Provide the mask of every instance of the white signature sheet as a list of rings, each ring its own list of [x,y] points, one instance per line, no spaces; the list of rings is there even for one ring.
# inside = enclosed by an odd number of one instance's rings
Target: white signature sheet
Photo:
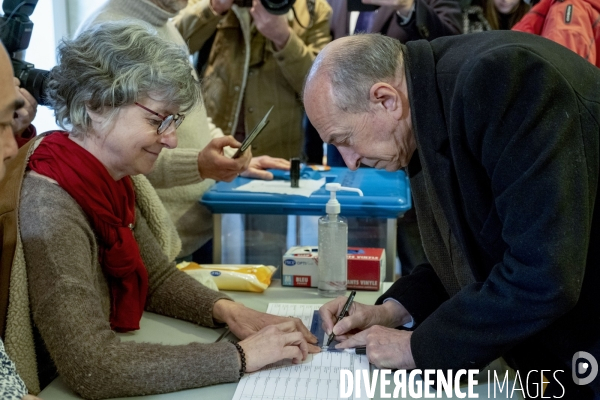
[[[246,374],[238,384],[233,400],[293,400],[300,399],[339,400],[340,369],[352,370],[369,370],[369,364],[365,355],[358,355],[342,352],[322,352],[317,354],[311,355],[301,364],[293,364],[289,361],[284,361],[269,365],[261,370],[253,373]],[[275,303],[270,303],[267,312],[276,315],[299,317],[310,330],[314,311],[319,309],[319,305]]]

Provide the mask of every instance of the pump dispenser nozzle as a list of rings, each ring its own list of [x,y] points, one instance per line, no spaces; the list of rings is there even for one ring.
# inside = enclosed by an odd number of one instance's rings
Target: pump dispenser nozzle
[[[326,214],[340,214],[340,204],[336,197],[336,192],[341,191],[349,191],[358,193],[361,196],[363,196],[363,192],[359,189],[354,188],[344,187],[339,183],[327,183],[325,187],[330,193],[330,199],[326,205]]]

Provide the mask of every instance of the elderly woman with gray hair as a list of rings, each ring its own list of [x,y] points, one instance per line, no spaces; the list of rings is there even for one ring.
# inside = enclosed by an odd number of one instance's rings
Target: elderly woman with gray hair
[[[58,123],[66,130],[50,132],[21,150],[22,185],[19,213],[20,237],[28,283],[35,335],[41,337],[36,348],[40,371],[49,366],[41,362],[41,355],[47,350],[57,370],[72,390],[87,398],[119,397],[167,392],[238,380],[241,375],[282,359],[303,360],[316,340],[299,320],[272,316],[249,309],[218,292],[212,291],[177,269],[171,261],[179,250],[180,242],[156,194],[143,175],[151,170],[161,150],[177,146],[176,129],[190,109],[200,100],[199,88],[184,50],[158,37],[151,27],[125,22],[100,24],[59,47],[59,65],[51,71],[48,92]],[[224,323],[242,340],[237,344],[223,342],[207,344],[195,343],[178,346],[121,341],[114,332],[137,330],[144,310],[193,322],[209,327]],[[40,382],[29,381],[33,387]]]

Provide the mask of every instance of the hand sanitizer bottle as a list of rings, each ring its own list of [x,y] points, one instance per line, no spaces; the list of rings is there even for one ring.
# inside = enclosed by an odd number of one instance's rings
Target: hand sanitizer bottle
[[[330,199],[326,205],[326,215],[320,218],[318,222],[318,260],[319,278],[318,289],[319,295],[326,297],[334,297],[346,295],[347,279],[347,259],[348,227],[346,218],[340,216],[340,204],[336,197],[336,192],[341,190],[358,192],[361,197],[363,195],[362,191],[358,189],[342,187],[339,183],[326,183],[326,190],[330,191]]]

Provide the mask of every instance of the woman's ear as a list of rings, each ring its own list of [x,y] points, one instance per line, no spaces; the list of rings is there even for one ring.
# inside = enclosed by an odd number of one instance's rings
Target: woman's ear
[[[88,103],[85,106],[87,115],[94,124],[99,125],[103,124],[105,120],[104,116],[100,113],[95,111],[92,111]]]
[[[402,117],[404,109],[400,93],[390,84],[383,82],[377,82],[371,86],[369,95],[371,104],[375,106],[381,106],[387,112],[392,114],[398,120]]]

